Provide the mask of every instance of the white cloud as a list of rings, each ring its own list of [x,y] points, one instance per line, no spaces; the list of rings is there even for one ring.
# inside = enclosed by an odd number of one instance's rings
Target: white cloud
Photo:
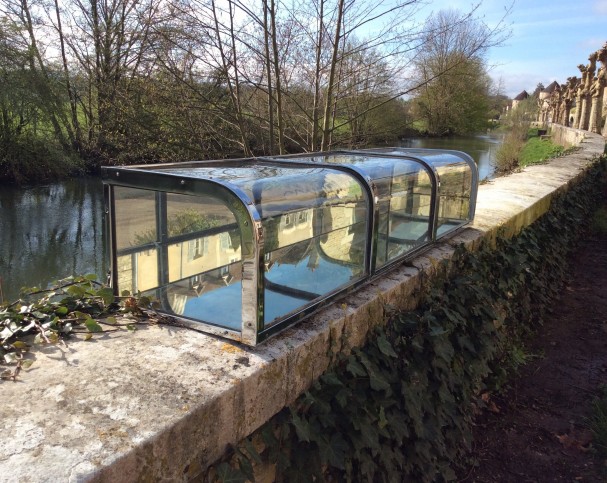
[[[595,0],[593,7],[594,12],[607,15],[607,0]]]

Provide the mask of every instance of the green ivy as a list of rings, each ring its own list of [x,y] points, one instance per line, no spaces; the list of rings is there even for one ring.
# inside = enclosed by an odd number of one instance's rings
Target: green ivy
[[[533,329],[543,321],[567,274],[566,259],[583,230],[597,198],[605,162],[598,162],[580,182],[554,200],[548,213],[513,239],[498,238],[497,246],[484,246],[473,253],[459,246],[452,260],[443,263],[431,286],[426,288],[424,300],[418,311],[393,314],[384,326],[376,329],[366,346],[341,359],[289,408],[283,410],[210,471],[220,481],[254,481],[254,464],[275,464],[277,482],[342,481],[352,482],[453,481],[458,464],[466,464],[471,443],[471,427],[474,409],[484,407],[486,394],[499,389],[520,362],[520,352]],[[251,443],[262,440],[261,446]]]
[[[115,297],[112,289],[96,281],[96,275],[91,275],[72,277],[59,281],[49,289],[32,288],[24,290],[21,298],[12,303],[0,306],[0,380],[16,380],[22,370],[29,369],[35,360],[35,354],[30,350],[34,347],[49,344],[55,344],[78,335],[89,341],[95,334],[123,330],[135,330],[137,324],[170,323],[169,318],[159,315],[152,308],[154,303],[146,297],[134,297],[129,294],[119,297]]]

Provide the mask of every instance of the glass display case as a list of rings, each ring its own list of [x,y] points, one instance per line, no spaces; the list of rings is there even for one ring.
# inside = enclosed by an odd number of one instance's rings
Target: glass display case
[[[103,168],[110,249],[111,284],[116,293],[143,294],[154,298],[162,311],[177,318],[185,325],[254,345],[325,304],[472,220],[477,186],[476,166],[467,155],[455,152],[393,148],[364,151],[346,151],[265,158]]]

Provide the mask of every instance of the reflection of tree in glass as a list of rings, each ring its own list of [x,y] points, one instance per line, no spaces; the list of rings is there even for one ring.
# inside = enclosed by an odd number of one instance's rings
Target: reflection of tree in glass
[[[220,226],[221,222],[217,219],[212,217],[206,216],[193,209],[187,209],[170,215],[167,220],[167,228],[168,236],[171,237],[201,231]],[[151,243],[157,240],[156,233],[156,229],[152,228],[144,232],[135,234],[134,237],[133,245],[142,245]]]

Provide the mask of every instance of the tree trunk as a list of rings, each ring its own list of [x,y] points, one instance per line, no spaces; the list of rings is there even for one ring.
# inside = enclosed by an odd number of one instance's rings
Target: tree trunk
[[[339,47],[341,34],[341,29],[344,7],[344,0],[339,0],[334,40],[333,51],[331,61],[329,79],[326,94],[324,114],[323,125],[323,132],[321,150],[325,151],[329,149],[329,140],[331,132],[332,119],[331,112],[333,97],[334,84],[335,80],[338,60]]]
[[[268,7],[267,0],[263,0],[264,16],[263,24],[264,32],[265,63],[267,80],[267,93],[268,113],[269,135],[269,153],[270,155],[274,154],[274,104],[272,86],[272,65],[270,53],[269,27],[268,22]]]
[[[277,41],[276,18],[276,12],[275,1],[271,0],[271,19],[272,37],[273,53],[276,93],[276,110],[278,126],[278,145],[280,154],[284,154],[285,150],[284,145],[284,126],[281,85],[281,74],[279,54]]]
[[[322,43],[324,28],[324,0],[320,0],[318,34],[317,38],[315,63],[314,84],[314,94],[312,120],[312,135],[311,150],[314,151],[318,150],[320,134],[319,130],[320,114],[320,79],[321,65]]]

